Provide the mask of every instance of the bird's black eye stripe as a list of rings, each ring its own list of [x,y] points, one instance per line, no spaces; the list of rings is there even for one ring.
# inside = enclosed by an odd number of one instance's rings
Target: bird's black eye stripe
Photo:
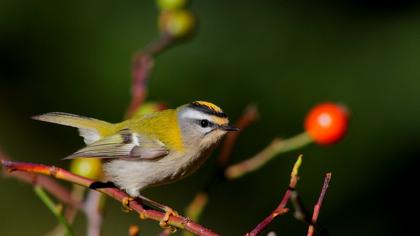
[[[200,119],[200,124],[202,128],[206,128],[207,127],[212,126],[212,123],[209,121],[205,119],[201,120]]]

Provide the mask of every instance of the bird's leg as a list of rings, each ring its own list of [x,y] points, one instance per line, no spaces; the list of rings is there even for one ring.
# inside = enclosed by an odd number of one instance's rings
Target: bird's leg
[[[128,212],[132,211],[132,210],[129,205],[131,201],[135,200],[135,198],[128,196],[126,198],[125,196],[122,200],[122,208],[123,206],[122,210],[126,212]]]
[[[88,187],[91,189],[95,190],[105,188],[115,188],[119,189],[114,183],[110,181],[106,182],[95,181]],[[136,199],[134,198],[129,196],[124,198],[123,197],[122,203],[123,211],[128,212],[129,212],[133,210],[129,207],[130,202]]]
[[[169,217],[172,215],[175,216],[179,216],[179,214],[171,208],[165,205],[163,205],[159,203],[140,195],[138,197],[142,202],[143,203],[151,207],[153,207],[161,210],[166,213],[165,214],[163,218],[159,223],[159,225],[163,228],[167,228],[171,227],[166,223],[169,221]],[[171,232],[175,232],[176,230],[176,228],[171,228]]]

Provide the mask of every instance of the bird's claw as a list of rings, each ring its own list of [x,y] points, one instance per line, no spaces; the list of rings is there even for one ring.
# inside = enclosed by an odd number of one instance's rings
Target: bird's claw
[[[124,197],[122,200],[122,206],[123,208],[121,209],[125,212],[129,212],[132,211],[132,208],[130,208],[130,202],[134,200],[134,198],[130,197]]]
[[[166,207],[165,210],[165,214],[161,221],[159,223],[160,226],[165,229],[168,229],[170,233],[174,233],[178,230],[174,227],[169,225],[168,222],[171,215],[174,216],[179,216],[179,214],[171,208],[170,207]]]

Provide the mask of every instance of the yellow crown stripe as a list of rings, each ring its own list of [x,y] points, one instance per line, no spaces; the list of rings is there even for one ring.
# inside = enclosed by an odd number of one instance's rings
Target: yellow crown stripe
[[[221,108],[214,104],[209,102],[203,101],[196,101],[195,103],[199,104],[200,105],[205,106],[212,110],[216,112],[220,112],[220,113],[224,111]]]

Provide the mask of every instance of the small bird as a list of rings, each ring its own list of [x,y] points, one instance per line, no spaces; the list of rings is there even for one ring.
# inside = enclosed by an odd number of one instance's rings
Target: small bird
[[[237,131],[238,129],[230,124],[227,116],[221,108],[209,102],[197,101],[173,109],[169,109],[140,116],[115,124],[91,118],[66,113],[54,112],[33,117],[34,119],[78,128],[80,136],[84,137],[85,147],[63,159],[88,158],[99,158],[106,159],[103,168],[107,179],[134,198],[139,198],[149,204],[168,212],[172,209],[153,201],[141,195],[141,190],[150,187],[170,183],[181,179],[193,173],[207,158],[212,150],[228,131]],[[164,217],[169,219],[169,214]]]

